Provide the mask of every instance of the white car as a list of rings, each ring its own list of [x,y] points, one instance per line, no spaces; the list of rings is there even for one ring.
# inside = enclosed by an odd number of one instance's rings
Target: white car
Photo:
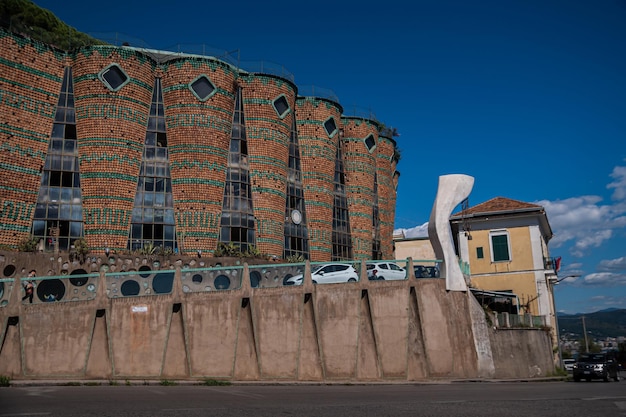
[[[563,359],[563,363],[564,367],[567,372],[573,372],[574,366],[576,362],[576,360],[574,359]]]
[[[368,279],[373,280],[403,280],[407,278],[407,273],[405,269],[392,262],[367,262],[366,265]]]
[[[338,263],[330,263],[312,267],[312,280],[314,284],[321,283],[337,283],[358,281],[358,274],[354,268],[350,264]],[[301,285],[303,281],[303,274],[298,274],[289,278],[284,281],[284,285]]]

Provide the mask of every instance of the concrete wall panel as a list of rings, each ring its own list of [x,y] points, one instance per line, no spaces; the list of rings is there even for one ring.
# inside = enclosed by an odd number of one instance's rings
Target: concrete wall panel
[[[398,281],[390,285],[373,287],[368,293],[370,301],[371,312],[377,350],[379,354],[383,374],[385,378],[405,378],[407,371],[407,359],[409,314],[407,292],[407,286],[405,281]]]
[[[104,314],[100,316],[96,314],[89,351],[89,355],[87,363],[85,376],[91,378],[109,378],[112,374],[112,365],[109,347],[109,339],[107,334],[106,317]]]
[[[371,303],[368,291],[361,296],[361,314],[358,345],[357,360],[357,371],[356,378],[360,380],[377,380],[381,378],[382,374],[376,340],[371,309]]]
[[[188,358],[186,350],[186,346],[184,334],[183,315],[179,309],[173,312],[171,319],[169,334],[162,372],[162,377],[167,378],[184,378],[189,376]]]
[[[161,376],[162,365],[169,332],[169,328],[172,312],[172,304],[164,301],[171,297],[157,296],[155,297],[145,297],[117,298],[111,300],[111,316],[108,329],[111,340],[112,354],[115,376],[134,376],[157,377]]]
[[[300,344],[299,351],[299,356],[298,379],[302,380],[319,381],[323,379],[323,371],[320,353],[320,349],[314,307],[311,294],[300,295],[304,298],[304,305],[302,311],[302,323]]]
[[[48,305],[43,304],[37,307],[29,306],[24,309],[20,322],[20,327],[23,349],[24,371],[25,375],[34,376],[82,376],[85,371],[88,349],[92,333],[95,315],[95,311],[59,303]]]
[[[233,376],[233,365],[235,358],[237,330],[241,305],[241,299],[230,292],[220,294],[216,293],[206,294],[191,294],[187,299],[186,307],[183,311],[186,328],[188,349],[190,353],[190,368],[192,376],[202,376],[222,378]]]
[[[267,291],[262,295],[255,297],[252,303],[253,318],[261,375],[270,378],[290,378],[295,379],[297,375],[297,364],[301,324],[302,306],[302,299],[299,292],[286,292],[279,291]]]
[[[315,305],[317,323],[325,378],[330,379],[348,378],[355,378],[356,360],[360,315],[360,301],[361,291],[359,284],[323,284],[317,285],[313,297]]]
[[[3,332],[0,338],[0,375],[5,375],[12,378],[22,375],[22,361],[19,328],[17,325],[9,325],[9,316],[2,320],[2,328]]]
[[[411,287],[409,292],[408,315],[409,313],[408,336],[408,353],[407,376],[407,380],[418,380],[425,379],[429,374],[427,358],[425,352],[424,340],[421,328],[421,320],[419,316],[416,291],[415,287]]]
[[[236,351],[234,369],[234,378],[238,380],[257,380],[260,378],[259,363],[256,350],[251,309],[249,301],[246,306],[241,308],[237,331],[237,336]]]

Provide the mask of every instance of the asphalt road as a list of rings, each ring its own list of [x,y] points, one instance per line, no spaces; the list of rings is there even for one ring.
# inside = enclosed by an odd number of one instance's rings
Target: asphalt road
[[[361,417],[368,416],[457,416],[472,417],[549,416],[553,417],[626,416],[626,382],[560,382],[478,382],[423,384],[363,385],[291,385],[167,386],[156,385],[144,386],[33,386],[0,388],[0,417],[17,416],[113,416],[119,417],[212,416],[262,417],[303,416]]]

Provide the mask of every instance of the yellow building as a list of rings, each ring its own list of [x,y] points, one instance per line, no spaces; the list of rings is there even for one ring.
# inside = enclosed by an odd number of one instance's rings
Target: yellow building
[[[497,307],[504,308],[508,302],[514,313],[547,317],[553,329],[555,328],[555,312],[553,299],[552,286],[556,281],[553,259],[549,256],[548,243],[553,235],[546,213],[542,206],[500,197],[496,197],[486,202],[467,208],[451,216],[450,220],[459,258],[470,265],[470,287],[492,295]]]

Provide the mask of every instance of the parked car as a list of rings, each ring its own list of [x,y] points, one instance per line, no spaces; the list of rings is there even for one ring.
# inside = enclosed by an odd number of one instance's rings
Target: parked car
[[[604,353],[594,353],[592,354],[583,354],[579,356],[573,369],[573,379],[577,382],[583,379],[590,381],[593,379],[602,379],[607,382],[612,378],[616,381],[619,381],[619,367],[617,362]]]
[[[566,372],[572,373],[575,365],[576,361],[575,359],[563,359],[563,365]]]
[[[367,262],[366,265],[368,279],[373,280],[403,280],[407,278],[407,273],[405,269],[392,262]]]
[[[440,278],[440,273],[438,266],[432,266],[414,265],[415,278]]]
[[[359,277],[357,271],[350,264],[340,263],[331,263],[312,267],[312,280],[314,284],[321,283],[334,283],[358,281]],[[298,274],[289,278],[284,281],[284,285],[301,285],[303,281],[303,274]]]

